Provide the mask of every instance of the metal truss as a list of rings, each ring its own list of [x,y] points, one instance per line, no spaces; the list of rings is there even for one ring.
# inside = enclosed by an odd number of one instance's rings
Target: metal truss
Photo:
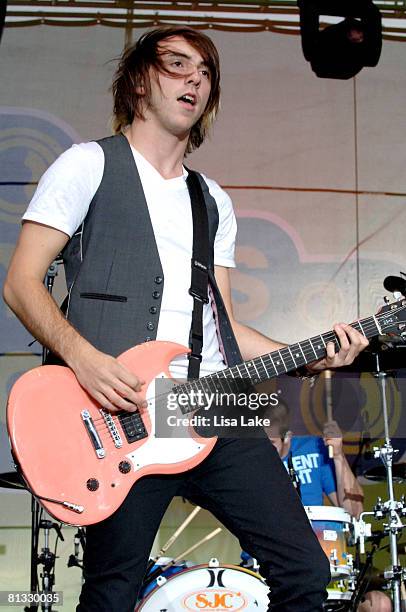
[[[199,29],[209,29],[226,31],[247,32],[267,31],[291,35],[299,35],[299,14],[296,1],[292,0],[161,0],[142,1],[130,0],[8,0],[6,27],[25,27],[41,25],[73,27],[94,26],[98,25],[130,29],[151,27],[163,24],[183,23]],[[406,41],[406,0],[374,2],[381,12],[383,20],[383,37],[389,40]],[[333,22],[327,16],[324,25]]]

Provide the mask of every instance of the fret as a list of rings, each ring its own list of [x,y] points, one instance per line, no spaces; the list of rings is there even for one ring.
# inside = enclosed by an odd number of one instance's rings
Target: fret
[[[224,386],[224,382],[227,383],[227,387],[228,386],[228,382],[224,376],[225,375],[221,376],[222,371],[220,371],[212,375],[212,378],[215,379],[218,384],[216,384],[216,390],[220,390],[221,394],[226,392],[226,390]]]
[[[279,373],[272,356],[272,354],[271,352],[268,356],[271,362],[276,375],[280,374]]]
[[[373,316],[358,322],[363,324],[363,329],[366,333],[366,337],[368,338],[381,333],[381,331],[380,327],[377,322],[377,320],[375,316]]]
[[[278,350],[278,353],[282,361],[283,365],[285,371],[287,371],[286,365],[284,360],[282,354],[281,350]]]
[[[239,366],[240,365],[236,365],[235,368],[237,369],[239,377],[242,378],[243,378],[243,376],[240,371]]]
[[[371,317],[373,318],[374,324],[375,322],[377,332],[380,334],[382,333],[381,327],[376,316]]]
[[[261,381],[261,377],[256,366],[255,361],[257,360],[253,360],[252,363],[253,367],[254,367],[258,378],[253,380],[254,383],[259,382]]]
[[[283,360],[281,365],[281,359],[277,359],[278,355],[280,358],[279,351],[274,351],[273,353],[269,355],[274,365],[275,370],[278,375],[285,372],[286,370],[285,371]],[[275,361],[273,360],[272,355],[276,356],[275,357]]]
[[[228,388],[226,391],[226,393],[228,392],[232,392],[232,382],[228,376],[226,375],[229,373],[229,369],[226,369],[219,372],[219,376],[223,382],[224,381],[227,384]]]
[[[269,377],[266,367],[264,365],[263,361],[260,356],[254,359],[254,364],[259,376],[259,381],[264,381],[268,379]]]
[[[298,366],[294,358],[291,350],[289,346],[287,346],[287,350],[288,349],[294,364],[295,368],[299,367]]]
[[[313,354],[316,360],[318,359],[318,356],[310,339],[298,344],[301,346],[303,343],[303,347],[307,341]],[[305,360],[308,362],[313,360],[313,359],[309,357]],[[306,352],[306,349],[305,350]]]
[[[321,336],[316,336],[310,339],[309,340],[310,343],[312,347],[313,351],[316,356],[316,360],[324,356],[325,354],[325,349],[326,345],[322,336],[320,335]]]
[[[269,372],[267,366],[266,366],[264,361],[262,357],[258,358],[260,359],[264,369],[268,378],[271,378],[276,372],[276,371],[273,365],[274,373],[273,371],[271,375]],[[272,364],[272,359],[271,362]]]
[[[233,392],[241,392],[247,390],[247,384],[245,380],[241,376],[238,366],[234,366],[226,371],[231,373],[232,379],[230,382],[230,385]]]
[[[281,349],[280,348],[279,353],[283,360],[285,368],[285,372],[287,372],[295,369],[295,365],[294,361],[291,356],[289,349],[289,347],[285,347]]]
[[[296,343],[292,345],[290,345],[290,350],[292,354],[292,358],[294,359],[296,367],[297,368],[305,364],[308,360],[305,355],[302,349],[301,344],[302,343]]]
[[[302,353],[304,365],[305,364],[309,361],[308,360],[302,348],[302,344],[300,341],[297,345]],[[304,345],[304,342],[303,343]],[[314,353],[314,350],[313,351]]]
[[[360,320],[357,321],[357,322],[353,324],[353,326],[356,330],[358,325],[359,329],[357,330],[359,331],[365,336],[363,337],[367,337],[367,336],[363,328],[362,324]]]
[[[247,372],[248,370],[248,375],[251,380],[253,380],[257,374],[257,371],[252,359],[248,362],[246,362]]]

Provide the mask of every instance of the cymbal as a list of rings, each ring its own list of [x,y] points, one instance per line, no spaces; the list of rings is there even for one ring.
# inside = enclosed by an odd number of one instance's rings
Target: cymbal
[[[378,482],[385,481],[387,478],[387,471],[384,465],[379,465],[365,471],[363,475],[367,479]],[[397,482],[401,482],[406,479],[406,462],[402,462],[398,463],[392,465],[393,480]]]
[[[23,479],[18,472],[12,472],[0,473],[0,488],[21,489],[26,491],[26,486]]]

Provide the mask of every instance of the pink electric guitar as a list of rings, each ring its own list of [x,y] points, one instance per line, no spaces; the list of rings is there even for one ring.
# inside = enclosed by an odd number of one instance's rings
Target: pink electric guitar
[[[144,475],[178,473],[193,467],[202,461],[214,446],[216,438],[200,438],[193,432],[187,437],[173,439],[157,436],[155,413],[162,403],[159,378],[171,379],[167,366],[175,356],[187,352],[187,348],[174,343],[155,341],[136,346],[118,357],[119,361],[146,381],[145,394],[148,406],[134,413],[123,412],[112,414],[102,409],[81,387],[72,371],[66,367],[49,365],[36,368],[22,375],[13,387],[8,401],[7,420],[13,455],[30,490],[53,517],[68,524],[85,525],[96,523],[108,517],[120,506],[134,483]],[[170,382],[170,393],[175,396],[193,390],[205,394],[212,393],[237,391],[242,379],[256,384],[290,371],[324,356],[327,342],[338,342],[334,332],[327,332],[192,382],[181,384]],[[351,325],[369,338],[388,331],[399,334],[405,326],[406,299],[384,307],[380,314],[356,322]],[[196,405],[181,405],[183,415],[196,410]]]

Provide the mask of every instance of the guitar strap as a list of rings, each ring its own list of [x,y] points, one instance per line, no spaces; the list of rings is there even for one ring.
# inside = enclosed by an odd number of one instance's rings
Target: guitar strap
[[[193,297],[192,321],[189,338],[189,346],[191,350],[189,355],[188,380],[199,378],[200,364],[202,359],[203,337],[203,305],[209,303],[208,292],[209,237],[207,210],[202,189],[197,173],[187,168],[188,174],[186,181],[190,197],[193,225],[193,244],[191,264],[191,285],[188,293]]]

